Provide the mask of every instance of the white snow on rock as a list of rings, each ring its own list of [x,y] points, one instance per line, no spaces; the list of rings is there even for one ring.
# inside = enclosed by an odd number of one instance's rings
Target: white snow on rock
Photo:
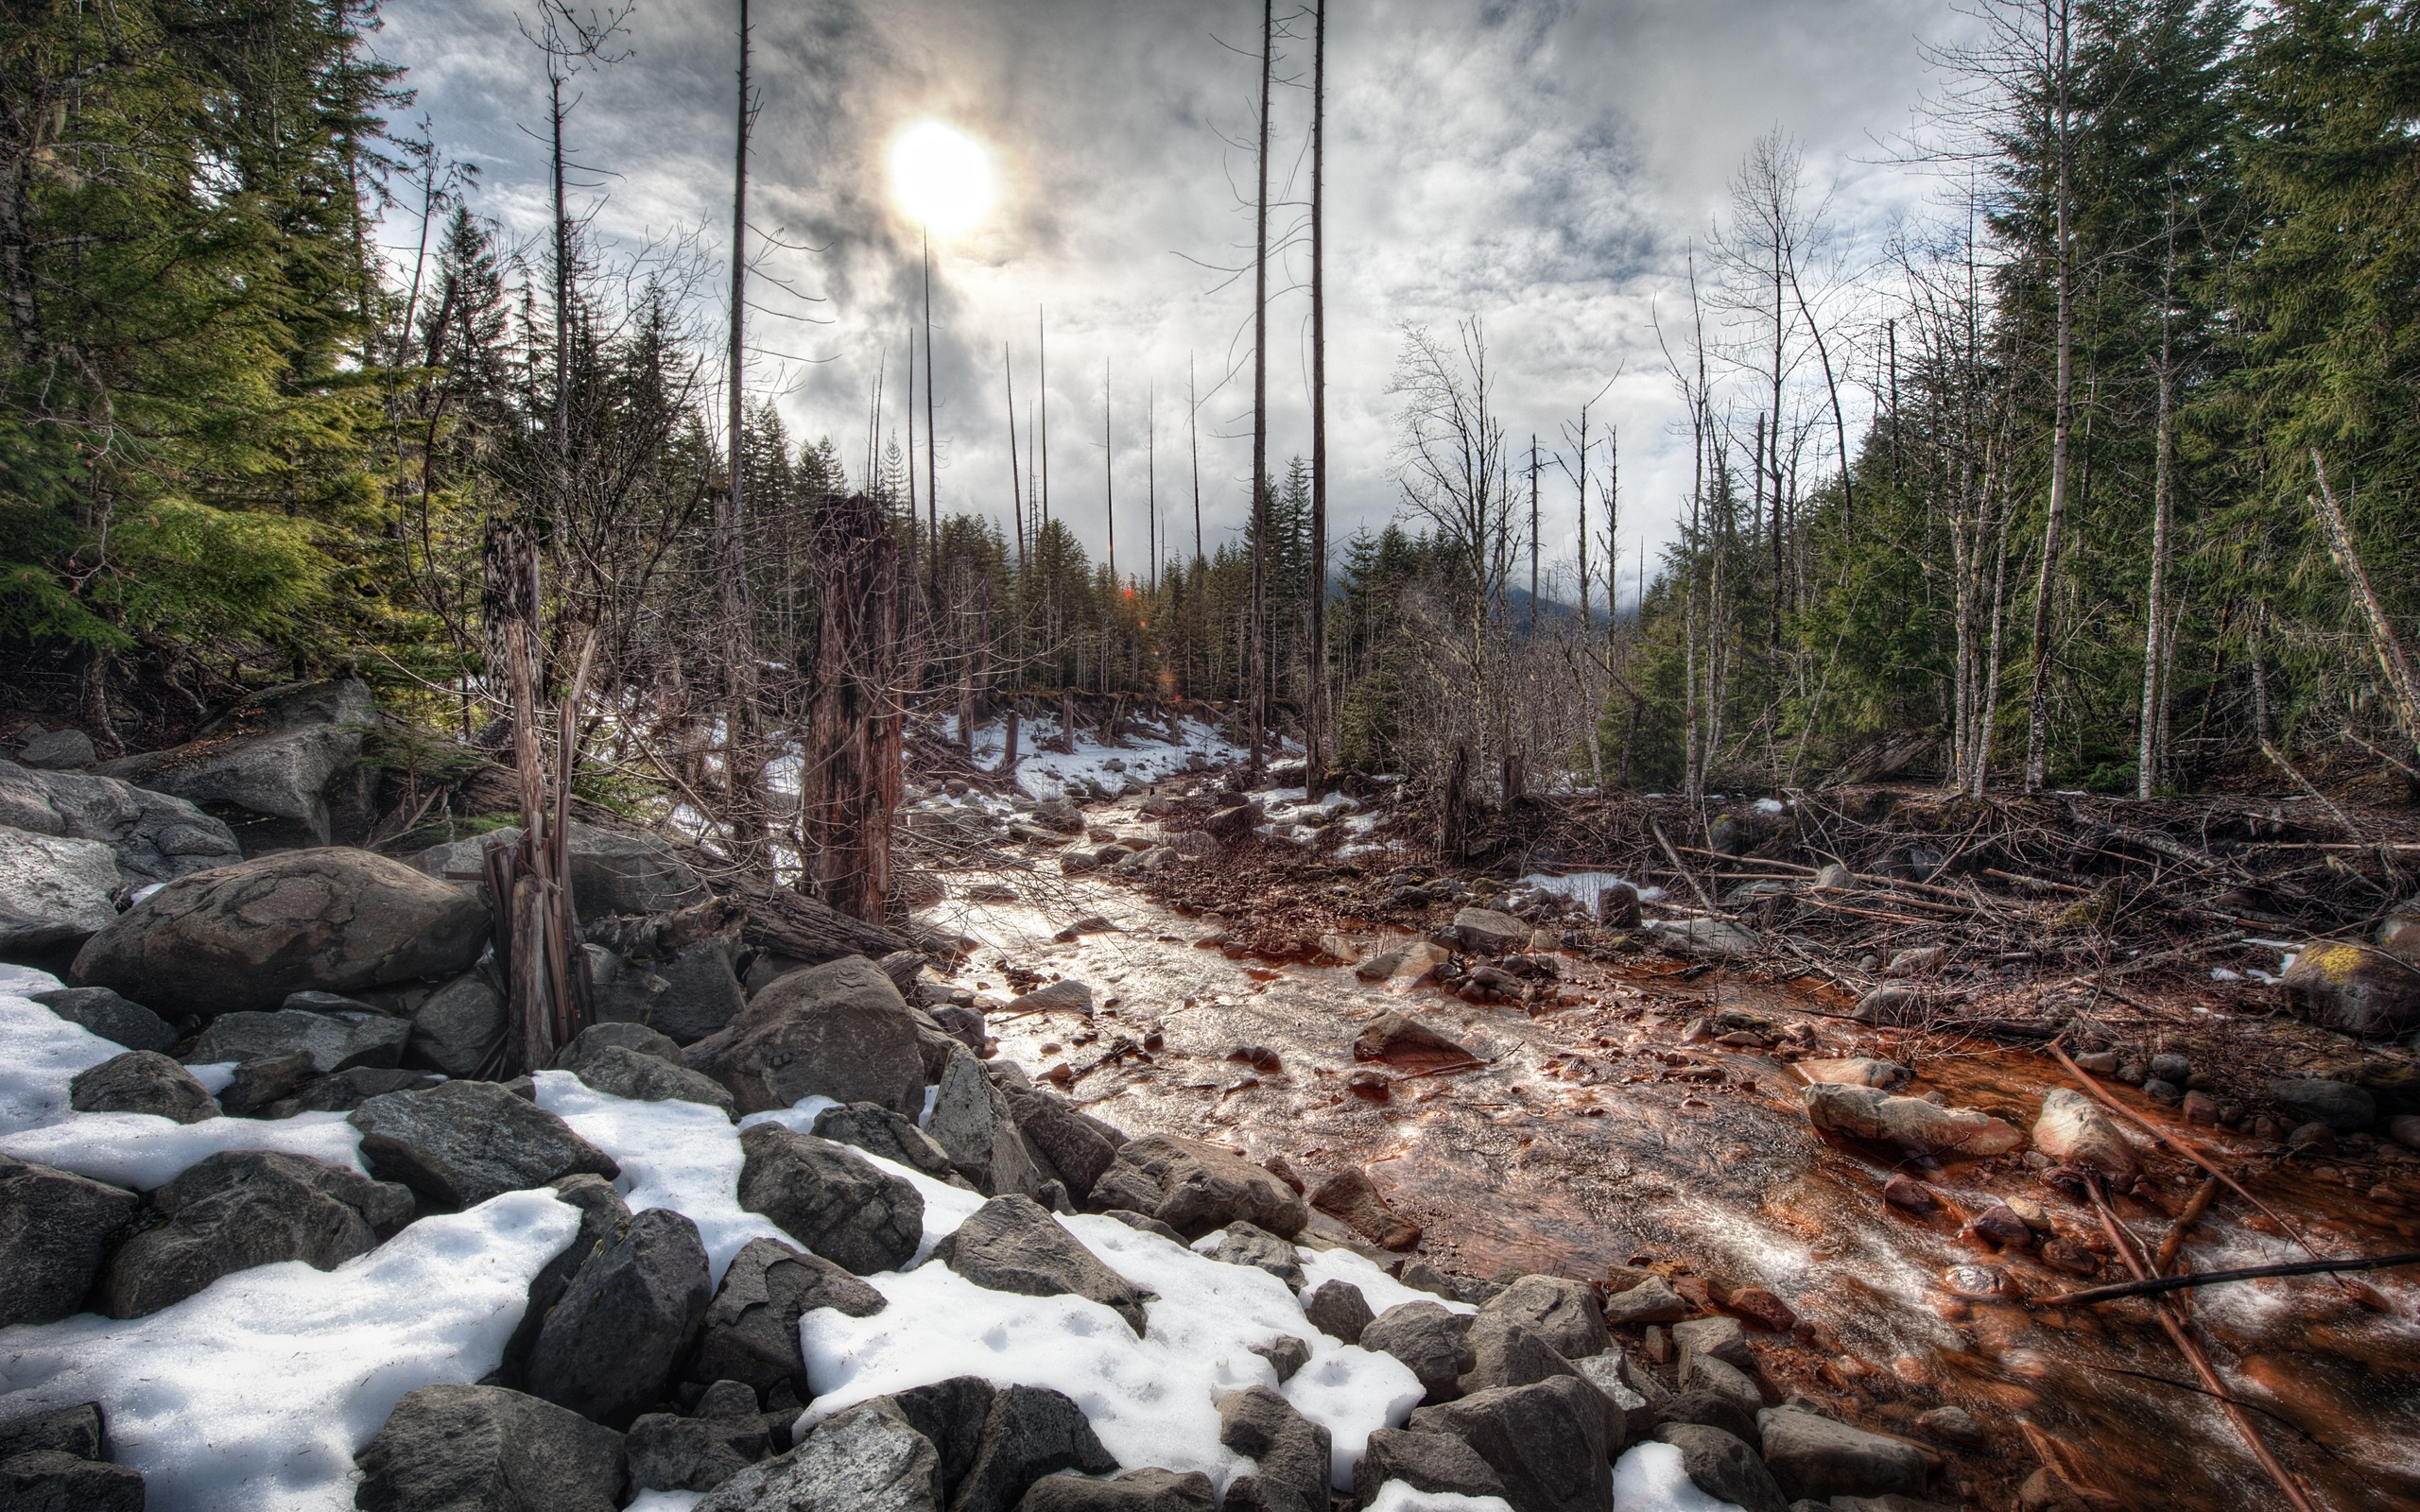
[[[0,1152],[137,1191],[152,1191],[211,1155],[228,1150],[278,1151],[303,1156],[369,1174],[359,1155],[360,1135],[342,1112],[305,1112],[282,1120],[219,1117],[185,1125],[158,1115],[128,1113],[72,1113],[43,1127],[0,1137]]]
[[[1520,878],[1516,885],[1560,895],[1582,903],[1593,914],[1597,911],[1600,895],[1607,885],[1630,881],[1617,873],[1607,871],[1582,871],[1560,875],[1534,872]],[[1668,895],[1662,887],[1637,887],[1641,902],[1662,902]]]
[[[102,1402],[114,1459],[145,1474],[148,1512],[337,1512],[354,1504],[354,1455],[376,1434],[402,1395],[424,1384],[474,1383],[495,1367],[523,1310],[529,1280],[577,1234],[579,1213],[546,1191],[508,1193],[464,1213],[421,1219],[377,1249],[324,1273],[292,1261],[225,1276],[198,1295],[147,1317],[121,1322],[84,1314],[57,1323],[0,1329],[0,1417],[97,1400]]]
[[[1435,1302],[1454,1313],[1472,1314],[1478,1311],[1475,1305],[1444,1297],[1408,1286],[1387,1274],[1373,1262],[1355,1251],[1342,1248],[1320,1250],[1298,1246],[1305,1281],[1305,1296],[1331,1279],[1346,1281],[1359,1289],[1374,1315],[1400,1304],[1418,1301]]]
[[[924,1200],[924,1233],[911,1264],[921,1265],[942,1240],[987,1200],[980,1194],[940,1181],[922,1172],[852,1145],[850,1151],[888,1174],[911,1183]],[[811,1134],[816,1118],[826,1108],[840,1106],[832,1099],[819,1095],[805,1098],[792,1108],[749,1115],[741,1120],[741,1129],[765,1122],[778,1123],[798,1132]]]
[[[1401,1480],[1391,1480],[1382,1486],[1365,1512],[1512,1512],[1510,1504],[1501,1498],[1490,1496],[1471,1496],[1456,1493],[1417,1490]]]
[[[69,1115],[69,1083],[77,1074],[125,1052],[125,1047],[96,1036],[19,993],[55,989],[59,984],[54,976],[19,968],[0,968],[16,975],[18,980],[0,979],[0,1136],[40,1126]]]
[[[1081,793],[1086,783],[1096,784],[1113,795],[1188,769],[1188,756],[1199,755],[1212,765],[1244,761],[1249,753],[1244,747],[1225,739],[1215,726],[1189,717],[1175,722],[1174,731],[1180,738],[1175,745],[1140,735],[1118,747],[1101,745],[1095,734],[1079,725],[1072,755],[1054,748],[1060,735],[1056,719],[1031,720],[1021,725],[1017,782],[1031,799],[1045,800]],[[976,727],[976,759],[995,767],[1002,751],[1004,727],[995,721]],[[1299,750],[1299,747],[1271,742],[1276,748]]]
[[[1621,1454],[1614,1469],[1614,1512],[1743,1512],[1736,1503],[1724,1502],[1701,1489],[1687,1475],[1680,1448],[1659,1442],[1646,1442],[1634,1447]]]

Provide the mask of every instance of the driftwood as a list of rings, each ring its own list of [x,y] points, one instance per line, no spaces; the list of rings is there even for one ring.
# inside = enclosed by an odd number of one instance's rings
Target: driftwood
[[[614,916],[591,921],[584,930],[584,939],[623,956],[647,955],[662,958],[701,939],[728,932],[747,916],[742,905],[731,898],[716,897],[675,912],[642,916]]]
[[[2406,1252],[2374,1257],[2290,1263],[2207,1272],[2147,1278],[2035,1298],[2039,1306],[2095,1303],[2139,1296],[2152,1296],[2239,1280],[2314,1274],[2356,1272],[2420,1265],[2420,1252]]]
[[[890,928],[846,915],[813,898],[755,877],[735,877],[724,884],[724,899],[737,903],[747,913],[741,931],[742,943],[814,963],[858,954],[876,960],[897,952],[916,949],[913,941]]]

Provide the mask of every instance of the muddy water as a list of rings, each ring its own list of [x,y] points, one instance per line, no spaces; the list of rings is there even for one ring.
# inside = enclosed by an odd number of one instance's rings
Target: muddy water
[[[1395,1208],[1426,1228],[1425,1251],[1447,1270],[1487,1276],[1505,1266],[1588,1277],[1641,1258],[1678,1263],[1686,1275],[1769,1287],[1812,1327],[1755,1337],[1767,1378],[1848,1419],[1921,1443],[1945,1464],[1933,1485],[1983,1507],[2013,1507],[2017,1485],[2042,1462],[2018,1419],[2038,1425],[2074,1475],[2135,1508],[2270,1507],[2280,1501],[2210,1400],[2139,1301],[2076,1309],[2027,1307],[2017,1300],[2087,1283],[2045,1268],[2029,1250],[1993,1250],[1958,1236],[1963,1219],[2009,1194],[2042,1202],[2061,1235],[2106,1250],[2096,1217],[2013,1160],[1938,1166],[1818,1137],[1800,1111],[1801,1077],[1782,1059],[1680,1041],[1691,1017],[1734,1007],[1808,1026],[1805,1055],[1880,1054],[1916,1064],[1914,1087],[2030,1125],[2059,1068],[2032,1053],[1991,1048],[1929,1058],[1832,1016],[1839,1006],[1769,985],[1609,971],[1565,957],[1564,1005],[1531,1018],[1516,1007],[1473,1008],[1426,988],[1393,997],[1338,971],[1238,959],[1193,944],[1216,922],[1175,917],[1114,884],[1053,880],[1040,906],[950,904],[964,931],[984,942],[959,980],[997,999],[1013,995],[999,960],[1092,984],[1098,1012],[993,1020],[1002,1051],[1037,1074],[1057,1062],[1086,1069],[1118,1040],[1160,1030],[1162,1048],[1084,1071],[1073,1095],[1123,1128],[1223,1140],[1317,1177],[1344,1164],[1365,1165]],[[2271,1447],[2335,1509],[2420,1506],[2420,1272],[2375,1276],[2369,1294],[2311,1279],[2215,1286],[2193,1296],[2196,1330],[2231,1393],[2253,1406]],[[2416,1247],[2420,1165],[2314,1167],[2245,1158],[2235,1172],[2328,1254]],[[1385,1007],[1414,1008],[1494,1062],[1478,1072],[1398,1081],[1383,1104],[1346,1091],[1353,1039],[1363,1018]],[[2197,1271],[2303,1258],[2266,1220],[2226,1196],[2195,1228],[2185,1252]],[[2179,1161],[2146,1156],[2156,1176],[2118,1213],[2152,1247],[2199,1178]],[[1980,1450],[1927,1439],[1913,1418],[1943,1403],[1965,1407],[1990,1434]],[[1945,1199],[1941,1212],[1918,1218],[1883,1206],[1878,1190],[1894,1170],[1917,1176]],[[1255,1044],[1277,1051],[1283,1069],[1259,1072],[1227,1055]],[[2391,1208],[2363,1195],[2383,1172],[2416,1206]],[[1117,927],[1060,942],[1052,935],[1089,913]]]

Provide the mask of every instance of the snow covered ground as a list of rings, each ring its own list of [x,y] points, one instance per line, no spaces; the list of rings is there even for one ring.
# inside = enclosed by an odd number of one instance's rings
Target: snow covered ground
[[[543,1190],[509,1193],[459,1214],[423,1217],[377,1248],[324,1273],[295,1261],[241,1271],[155,1314],[121,1322],[92,1314],[0,1330],[0,1415],[101,1400],[116,1459],[146,1474],[149,1512],[334,1512],[353,1504],[354,1459],[404,1394],[424,1384],[476,1382],[495,1367],[521,1314],[529,1280],[578,1231],[578,1211]],[[1345,1345],[1316,1331],[1282,1281],[1191,1249],[1103,1217],[1062,1220],[1099,1260],[1150,1294],[1148,1334],[1139,1340],[1109,1308],[1070,1296],[1035,1298],[982,1289],[939,1264],[867,1278],[892,1305],[865,1320],[820,1310],[801,1323],[816,1420],[868,1398],[962,1374],[1058,1388],[1081,1405],[1106,1447],[1125,1465],[1206,1471],[1220,1486],[1250,1463],[1219,1445],[1218,1398],[1253,1383],[1275,1387],[1333,1435],[1335,1484],[1345,1488],[1371,1430],[1402,1423],[1421,1396],[1410,1371],[1392,1357]],[[43,973],[8,969],[0,980],[0,1152],[147,1190],[218,1149],[283,1149],[361,1168],[356,1138],[339,1114],[270,1122],[227,1117],[183,1126],[149,1115],[73,1113],[66,1106],[68,1078],[121,1051],[19,995],[54,985]],[[538,1075],[538,1101],[622,1164],[618,1185],[632,1208],[672,1207],[699,1224],[716,1278],[749,1238],[788,1236],[737,1204],[741,1131],[710,1107],[620,1100],[552,1071]],[[1678,1452],[1652,1445],[1631,1450],[1615,1469],[1617,1512],[1703,1512],[1719,1507],[1678,1473]],[[1357,1253],[1302,1250],[1308,1284],[1338,1277],[1361,1288],[1374,1310],[1421,1298]],[[925,1196],[926,1229],[919,1262],[984,1199],[872,1156]],[[1396,1485],[1377,1504],[1393,1512],[1509,1512],[1501,1502],[1421,1494]],[[1253,1349],[1286,1333],[1311,1341],[1311,1361],[1285,1383]],[[806,1128],[828,1103],[820,1098],[750,1119]],[[631,1503],[645,1512],[676,1512],[697,1499],[691,1493],[648,1493]]]

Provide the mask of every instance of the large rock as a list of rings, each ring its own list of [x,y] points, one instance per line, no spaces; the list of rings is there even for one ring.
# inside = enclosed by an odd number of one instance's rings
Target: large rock
[[[2116,1123],[2095,1101],[2080,1091],[2062,1088],[2048,1091],[2031,1136],[2036,1148],[2061,1165],[2096,1171],[2120,1191],[2131,1189],[2141,1171],[2133,1147]]]
[[[506,1036],[509,1021],[507,999],[482,971],[473,971],[456,978],[430,995],[411,1017],[409,1037],[405,1052],[406,1063],[458,1077],[475,1075]]]
[[[1358,1061],[1389,1061],[1417,1066],[1448,1065],[1476,1061],[1478,1057],[1451,1037],[1407,1014],[1389,1009],[1366,1021],[1352,1046],[1353,1057]]]
[[[1462,949],[1475,954],[1502,955],[1522,951],[1530,937],[1531,925],[1506,913],[1480,907],[1465,907],[1457,911],[1450,931]]]
[[[1518,1387],[1479,1392],[1455,1402],[1415,1409],[1406,1425],[1414,1431],[1450,1434],[1466,1441],[1501,1479],[1513,1512],[1612,1512],[1611,1478],[1601,1400],[1587,1383],[1568,1375]]]
[[[2341,1132],[2365,1128],[2377,1119],[2377,1102],[2369,1091],[2353,1083],[2310,1077],[2277,1080],[2268,1084],[2266,1091],[2303,1120],[2319,1123]]]
[[[698,941],[676,952],[668,958],[650,963],[650,970],[665,985],[656,995],[648,1024],[683,1045],[693,1043],[730,1025],[746,1006],[746,996],[734,971],[731,943],[721,937]]]
[[[935,1447],[938,1454],[944,1504],[955,1499],[976,1461],[996,1393],[992,1383],[981,1376],[959,1376],[892,1394],[885,1400]]]
[[[1018,1504],[1017,1512],[1214,1512],[1219,1503],[1210,1478],[1200,1472],[1174,1472],[1154,1467],[1127,1470],[1109,1480],[1095,1480],[1070,1475],[1054,1475],[1037,1482]]]
[[[1764,1462],[1783,1494],[1793,1500],[1850,1496],[1916,1495],[1922,1491],[1927,1467],[1924,1453],[1909,1443],[1858,1430],[1804,1409],[1787,1406],[1762,1410],[1758,1415]]]
[[[951,1492],[950,1512],[1012,1512],[1033,1484],[1047,1475],[1069,1469],[1096,1475],[1117,1469],[1117,1462],[1101,1444],[1080,1409],[1065,1395],[1049,1388],[1011,1384],[992,1394],[969,1464],[955,1480],[943,1474]]]
[[[438,1085],[445,1078],[431,1073],[402,1069],[356,1068],[330,1075],[306,1079],[291,1095],[284,1096],[261,1109],[260,1116],[280,1120],[305,1111],[352,1111],[373,1097],[398,1091],[422,1091]],[[230,1098],[248,1074],[264,1063],[239,1068],[220,1099],[222,1108],[235,1111]],[[307,1062],[307,1057],[297,1054],[288,1060]]]
[[[882,1294],[824,1258],[804,1253],[771,1239],[757,1238],[745,1245],[732,1262],[705,1314],[699,1342],[687,1374],[692,1381],[735,1380],[746,1383],[762,1396],[786,1383],[802,1401],[810,1395],[802,1350],[799,1321],[806,1313],[826,1306],[853,1318],[872,1316],[887,1305]]]
[[[54,1451],[36,1451],[0,1460],[0,1507],[11,1512],[144,1512],[147,1492],[142,1475],[130,1469]]]
[[[446,1210],[468,1208],[507,1191],[533,1188],[579,1172],[614,1178],[620,1168],[612,1159],[575,1134],[561,1118],[491,1082],[449,1081],[428,1090],[374,1096],[351,1112],[348,1120],[362,1132],[361,1152],[377,1176],[407,1185],[427,1204]]]
[[[574,819],[565,834],[576,914],[583,924],[600,918],[665,914],[706,901],[712,895],[694,870],[681,860],[669,843],[655,835],[609,831]],[[409,858],[409,864],[433,877],[474,887],[483,873],[485,852],[491,846],[517,844],[523,835],[518,827],[507,827],[435,846]]]
[[[1296,1246],[1246,1222],[1236,1221],[1221,1231],[1219,1245],[1210,1254],[1215,1261],[1260,1269],[1284,1282],[1291,1292],[1299,1290],[1305,1279]]]
[[[737,1188],[740,1207],[764,1215],[811,1251],[857,1275],[901,1269],[913,1258],[923,1235],[924,1201],[910,1183],[883,1172],[845,1147],[770,1123],[746,1128],[741,1135],[744,1162]]]
[[[1652,1407],[1644,1395],[1632,1383],[1621,1350],[1613,1350],[1570,1362],[1575,1372],[1598,1391],[1606,1403],[1608,1452],[1618,1454],[1622,1447],[1651,1432],[1653,1425]]]
[[[1309,1218],[1305,1200],[1275,1176],[1240,1155],[1214,1145],[1158,1133],[1125,1143],[1094,1188],[1090,1200],[1098,1207],[1125,1209],[1162,1220],[1191,1240],[1240,1218],[1287,1239],[1299,1234]]]
[[[1428,940],[1418,940],[1379,953],[1359,962],[1355,968],[1355,976],[1362,982],[1376,985],[1407,987],[1415,986],[1429,979],[1438,968],[1450,960],[1450,952]]]
[[[2420,955],[2420,931],[2406,930],[2392,951],[2364,943],[2314,941],[2305,946],[2278,979],[2285,999],[2325,1026],[2361,1038],[2399,1037],[2420,1027],[2420,971],[2413,964]]]
[[[1425,1400],[1432,1403],[1447,1401],[1461,1395],[1461,1378],[1471,1369],[1476,1360],[1468,1339],[1469,1319],[1435,1302],[1412,1301],[1389,1308],[1364,1328],[1358,1344],[1365,1349],[1390,1354],[1410,1369],[1426,1394]]]
[[[1719,1502],[1728,1503],[1747,1512],[1789,1512],[1789,1502],[1755,1450],[1736,1435],[1721,1428],[1698,1423],[1668,1422],[1656,1429],[1655,1439],[1680,1449],[1685,1470],[1697,1487]]]
[[[937,1246],[933,1257],[976,1284],[993,1290],[1035,1297],[1072,1295],[1095,1301],[1118,1314],[1139,1338],[1147,1327],[1143,1292],[1098,1259],[1032,1198],[1011,1194],[991,1199]]]
[[[1521,1277],[1481,1306],[1481,1315],[1499,1315],[1520,1322],[1565,1358],[1575,1360],[1603,1352],[1611,1343],[1596,1291],[1585,1283],[1556,1277],[1534,1274]]]
[[[1128,1136],[1103,1121],[1077,1109],[1054,1092],[1033,1087],[1014,1062],[989,1062],[985,1071],[1001,1092],[1030,1150],[1046,1160],[1078,1202],[1088,1201],[1099,1177],[1109,1169]]]
[[[1382,1428],[1371,1432],[1361,1460],[1355,1466],[1354,1482],[1357,1503],[1368,1507],[1389,1482],[1400,1482],[1416,1492],[1472,1497],[1504,1497],[1505,1486],[1493,1468],[1468,1443],[1451,1434]]]
[[[1680,920],[1649,920],[1644,928],[1651,941],[1669,954],[1694,959],[1725,959],[1753,954],[1763,946],[1760,937],[1753,931],[1731,921],[1703,917],[1694,917]]]
[[[209,1022],[187,1059],[197,1065],[256,1061],[302,1051],[309,1056],[314,1074],[326,1075],[356,1067],[397,1068],[412,1032],[410,1021],[362,1011],[327,1013],[283,1008],[275,1012],[243,1011],[222,1014]]]
[[[1261,1512],[1327,1512],[1332,1470],[1330,1430],[1305,1419],[1286,1398],[1267,1386],[1256,1386],[1223,1397],[1219,1402],[1221,1445],[1255,1461],[1250,1491],[1238,1499],[1244,1477],[1229,1486],[1226,1504],[1233,1509],[1248,1505]]]
[[[60,988],[27,994],[31,1000],[48,1007],[56,1016],[130,1049],[166,1052],[179,1040],[179,1034],[155,1013],[107,988]]]
[[[767,1454],[768,1435],[754,1395],[737,1383],[718,1383],[701,1396],[695,1416],[684,1418],[666,1413],[646,1414],[634,1420],[626,1435],[625,1451],[633,1489],[710,1491]]]
[[[957,1169],[946,1151],[927,1133],[906,1116],[869,1102],[823,1109],[818,1116],[811,1132],[820,1138],[851,1146],[898,1162],[945,1182],[957,1178]]]
[[[105,777],[60,771],[34,771],[0,759],[0,824],[34,834],[99,842],[111,848],[117,872],[117,886],[129,889],[222,866],[241,857],[236,839],[225,824],[184,799]]]
[[[925,1131],[947,1154],[957,1172],[987,1196],[1017,1192],[1030,1196],[1040,1191],[1042,1177],[1003,1093],[986,1077],[980,1061],[962,1046],[955,1046],[939,1084]]]
[[[113,895],[120,884],[114,854],[108,846],[97,841],[52,836],[0,825],[0,954],[40,954],[75,948],[117,919]]]
[[[1303,1297],[1302,1303],[1305,1320],[1318,1330],[1349,1345],[1358,1345],[1374,1315],[1362,1290],[1352,1282],[1331,1278]]]
[[[527,1370],[531,1393],[611,1426],[623,1427],[660,1398],[695,1340],[713,1293],[706,1253],[695,1223],[675,1210],[658,1208],[635,1213],[582,1262],[541,1328]]]
[[[181,1124],[193,1124],[220,1116],[220,1109],[205,1087],[174,1059],[153,1051],[129,1051],[78,1074],[70,1082],[70,1107],[78,1111],[139,1113],[164,1117]]]
[[[147,1315],[201,1291],[221,1277],[263,1264],[297,1260],[323,1272],[367,1251],[412,1217],[413,1200],[405,1190],[306,1157],[278,1152],[225,1151],[206,1157],[152,1194],[152,1205],[165,1221],[138,1233],[121,1247],[109,1265],[103,1287],[107,1314],[122,1319]]]
[[[1880,1089],[1819,1083],[1806,1088],[1803,1097],[1809,1119],[1820,1129],[1872,1141],[1893,1143],[1916,1151],[1971,1157],[1985,1157],[2009,1153],[2024,1145],[2024,1136],[2006,1122],[1973,1109],[1945,1108],[1919,1098],[1891,1095]]]
[[[682,1066],[621,1046],[605,1046],[587,1057],[574,1072],[580,1081],[593,1090],[613,1096],[640,1101],[682,1100],[716,1107],[728,1116],[736,1117],[733,1094],[709,1077]]]
[[[0,1155],[0,1326],[52,1321],[81,1311],[112,1246],[135,1220],[143,1202],[135,1194],[78,1176]]]
[[[525,1305],[492,1382],[519,1388],[527,1385],[527,1366],[540,1332],[551,1311],[565,1296],[574,1274],[589,1259],[625,1231],[632,1213],[612,1183],[595,1175],[581,1172],[548,1183],[558,1199],[580,1212],[579,1227],[573,1239],[544,1264],[527,1286]]]
[[[44,1452],[64,1453],[81,1459],[103,1459],[107,1454],[105,1427],[99,1401],[91,1401],[65,1408],[12,1414],[0,1422],[0,1463],[23,1453]]]
[[[43,731],[36,728],[26,734],[21,749],[21,758],[26,766],[38,769],[74,769],[89,766],[98,760],[97,750],[91,737],[80,730],[65,729],[54,731]]]
[[[273,855],[181,878],[136,904],[85,944],[72,970],[77,985],[106,986],[139,1001],[206,1014],[278,1007],[291,992],[312,988],[347,992],[407,979],[454,976],[470,968],[488,941],[490,913],[479,899],[436,882],[397,862],[361,850],[326,849]]]
[[[888,1402],[877,1400],[848,1409],[819,1424],[798,1447],[777,1457],[743,1469],[695,1504],[692,1512],[939,1512],[939,1455],[933,1445]]]
[[[1394,1211],[1363,1169],[1349,1166],[1329,1177],[1308,1195],[1312,1207],[1339,1218],[1367,1240],[1389,1251],[1409,1251],[1419,1244],[1423,1231],[1419,1226]]]
[[[1525,1385],[1561,1376],[1577,1376],[1571,1365],[1544,1339],[1515,1318],[1483,1313],[1471,1320],[1467,1334],[1473,1364],[1457,1383],[1464,1396],[1486,1390]]]
[[[890,979],[863,957],[849,957],[786,975],[759,991],[724,1033],[700,1042],[704,1063],[691,1062],[732,1090],[743,1113],[788,1107],[808,1095],[824,1095],[841,1103],[873,1102],[911,1116],[921,1113],[925,1082],[914,1019]]]
[[[1607,1298],[1602,1308],[1608,1327],[1624,1327],[1674,1322],[1688,1316],[1694,1308],[1662,1276],[1651,1277]]]
[[[495,1386],[445,1384],[422,1387],[404,1394],[382,1428],[354,1457],[362,1475],[353,1504],[363,1512],[616,1512],[625,1498],[622,1435],[534,1397]]]
[[[369,821],[368,787],[358,767],[365,735],[376,726],[377,714],[368,687],[354,679],[272,690],[204,724],[185,746],[127,757],[95,767],[96,772],[189,800],[227,821],[250,850],[321,846],[360,838]]]

